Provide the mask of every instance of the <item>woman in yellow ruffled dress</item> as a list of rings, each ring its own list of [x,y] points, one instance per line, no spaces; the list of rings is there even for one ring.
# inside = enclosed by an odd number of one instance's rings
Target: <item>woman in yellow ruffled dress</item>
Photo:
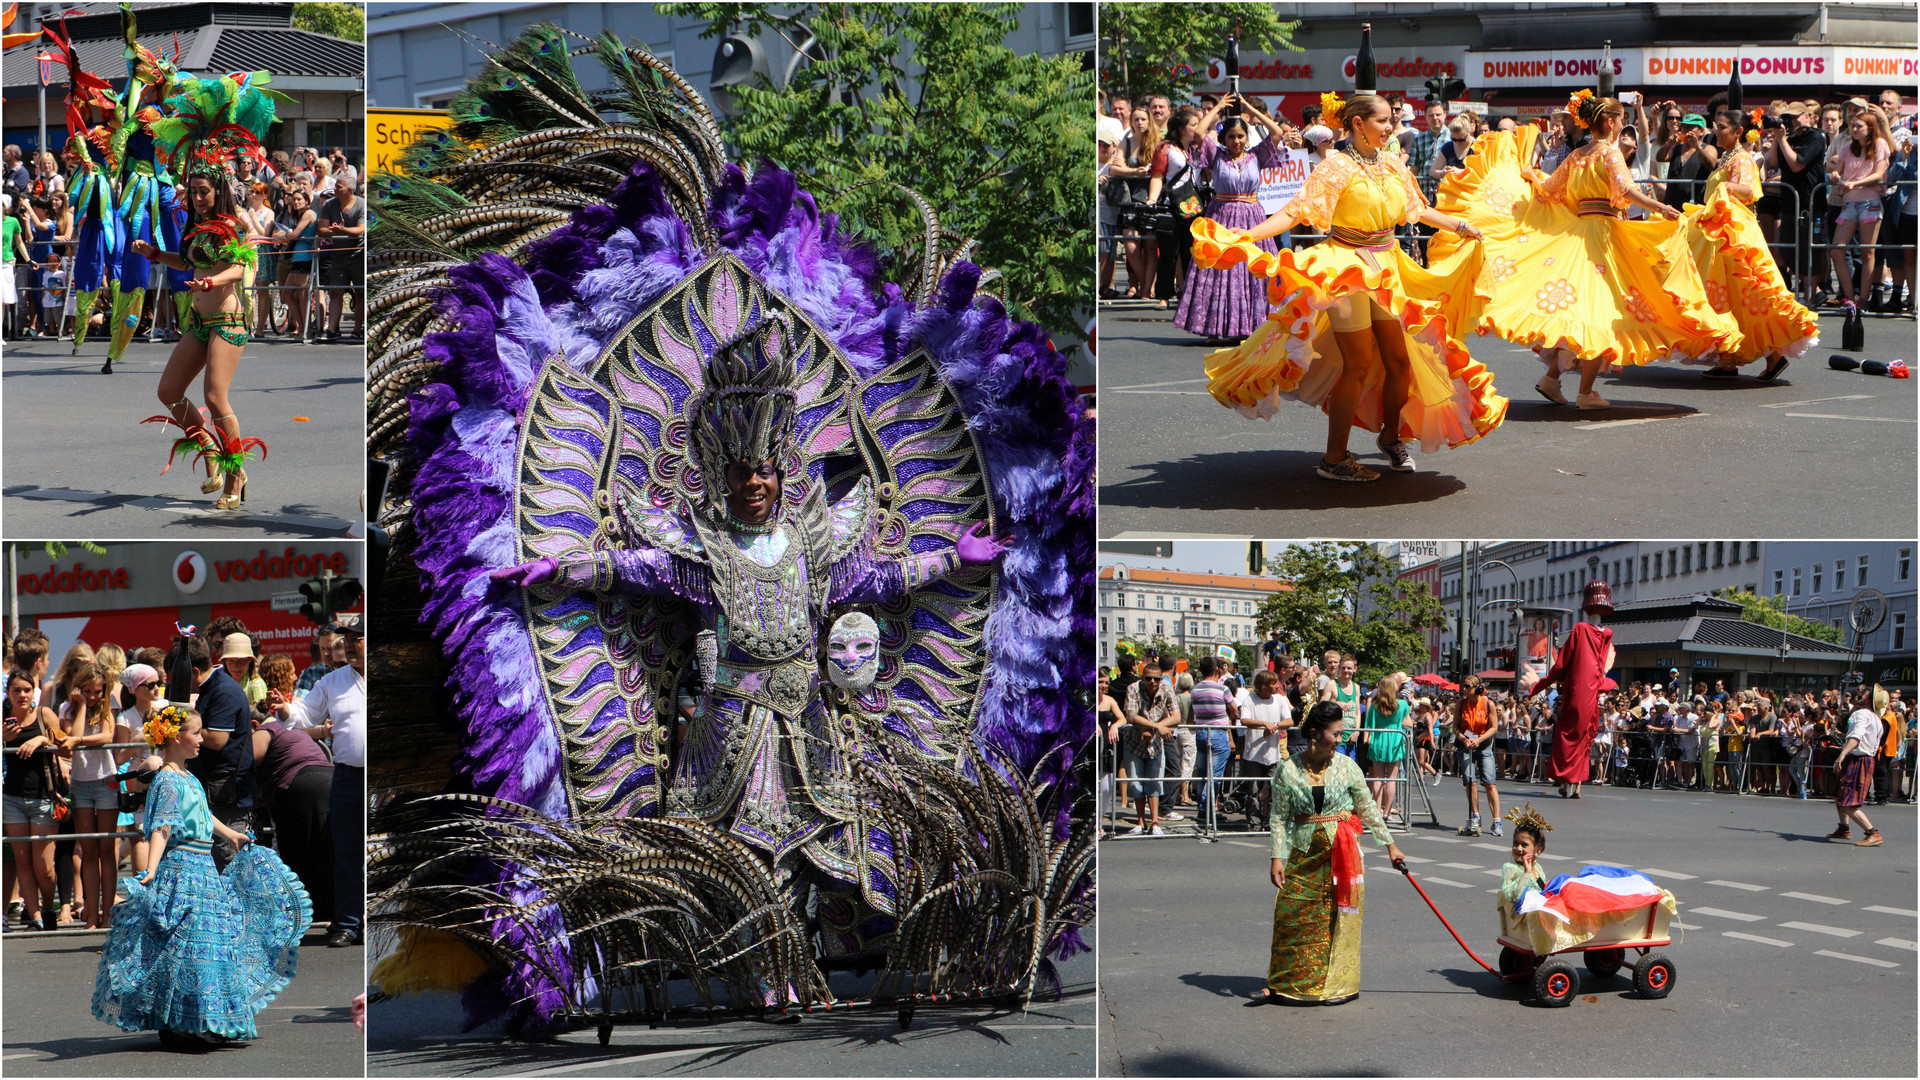
[[[1818,317],[1797,302],[1786,286],[1751,207],[1760,195],[1762,177],[1752,155],[1741,146],[1749,125],[1733,111],[1725,111],[1715,118],[1713,131],[1720,150],[1720,163],[1709,177],[1701,205],[1687,207],[1684,235],[1712,308],[1733,318],[1744,337],[1737,348],[1715,354],[1716,365],[1703,373],[1708,377],[1734,377],[1740,366],[1766,356],[1768,365],[1756,378],[1769,383],[1786,368],[1791,358],[1799,358],[1817,343]]]
[[[1531,127],[1483,135],[1466,164],[1443,179],[1436,203],[1484,231],[1477,291],[1482,300],[1478,332],[1537,347],[1549,370],[1535,388],[1552,402],[1568,404],[1559,384],[1562,373],[1577,366],[1581,373],[1577,404],[1582,410],[1611,407],[1592,387],[1602,367],[1696,358],[1736,348],[1740,334],[1730,318],[1714,314],[1678,231],[1679,212],[1639,191],[1616,144],[1624,115],[1618,102],[1583,91],[1569,101],[1569,110],[1593,138],[1569,154],[1549,178],[1528,165],[1538,130]],[[1429,243],[1429,259],[1445,259],[1461,246],[1454,237],[1437,234]],[[1636,204],[1653,216],[1643,221],[1626,220],[1622,211]]]
[[[1485,367],[1471,359],[1458,337],[1472,323],[1479,249],[1470,246],[1424,269],[1395,244],[1394,228],[1413,220],[1478,238],[1478,230],[1431,209],[1397,155],[1383,152],[1394,126],[1390,107],[1378,96],[1363,93],[1345,102],[1326,94],[1325,114],[1343,126],[1351,146],[1316,165],[1299,196],[1246,234],[1204,219],[1194,224],[1194,256],[1200,266],[1225,267],[1244,261],[1252,273],[1268,279],[1268,299],[1276,309],[1244,343],[1208,356],[1209,389],[1218,401],[1251,417],[1271,418],[1282,396],[1320,406],[1329,415],[1326,450],[1315,471],[1323,478],[1346,481],[1377,481],[1379,473],[1360,464],[1346,447],[1353,426],[1380,433],[1375,442],[1397,472],[1415,468],[1406,442],[1416,439],[1427,452],[1472,442],[1500,425],[1507,407]],[[1309,223],[1332,239],[1304,249],[1263,251],[1257,241],[1278,235],[1298,223]]]

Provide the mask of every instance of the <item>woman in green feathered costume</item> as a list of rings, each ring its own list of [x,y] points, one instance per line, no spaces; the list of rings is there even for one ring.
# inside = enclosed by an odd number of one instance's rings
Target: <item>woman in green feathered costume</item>
[[[180,81],[182,92],[165,102],[166,114],[147,121],[157,147],[176,167],[185,166],[189,212],[179,254],[164,252],[143,241],[134,241],[134,249],[154,262],[194,274],[184,334],[169,359],[158,386],[158,396],[169,412],[144,422],[173,423],[183,431],[168,462],[181,453],[190,453],[209,470],[202,492],[222,491],[213,508],[232,511],[246,500],[248,456],[266,457],[266,443],[243,435],[227,395],[252,323],[248,300],[256,257],[233,205],[227,165],[243,154],[264,167],[266,155],[257,135],[273,122],[273,98],[256,84],[267,82],[267,72]],[[203,372],[204,409],[196,410],[186,394],[193,380]]]

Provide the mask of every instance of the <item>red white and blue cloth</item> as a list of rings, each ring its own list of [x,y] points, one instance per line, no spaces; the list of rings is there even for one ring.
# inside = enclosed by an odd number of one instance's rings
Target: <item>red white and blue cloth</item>
[[[1555,877],[1542,889],[1527,889],[1515,902],[1515,911],[1519,916],[1538,911],[1566,922],[1574,915],[1599,915],[1642,908],[1662,900],[1662,890],[1644,874],[1624,868],[1604,865],[1587,865],[1574,874],[1562,874]]]

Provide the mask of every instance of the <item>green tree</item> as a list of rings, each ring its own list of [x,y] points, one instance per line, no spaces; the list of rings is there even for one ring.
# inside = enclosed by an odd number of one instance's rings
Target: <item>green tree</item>
[[[1730,587],[1717,590],[1715,596],[1742,605],[1742,617],[1745,621],[1836,644],[1843,644],[1841,629],[1829,625],[1786,613],[1787,598],[1783,595],[1764,597]]]
[[[365,9],[361,4],[337,2],[310,2],[293,4],[292,24],[294,28],[352,41],[365,41]]]
[[[790,84],[731,87],[736,113],[724,122],[725,133],[743,159],[765,158],[800,175],[824,208],[840,212],[847,231],[887,252],[909,249],[925,234],[925,223],[910,201],[882,183],[848,191],[870,181],[890,181],[911,188],[932,203],[943,229],[976,242],[967,258],[1003,277],[982,287],[1001,296],[1014,316],[1041,324],[1061,347],[1083,337],[1079,323],[1094,287],[1093,75],[1077,58],[1015,54],[1003,41],[1018,25],[1019,4],[826,4],[680,3],[665,10],[708,20],[703,37],[775,31],[798,49],[810,35],[814,42]],[[891,259],[890,270],[898,284],[908,283],[918,268],[908,259]]]
[[[1267,572],[1291,586],[1266,598],[1254,622],[1261,635],[1278,628],[1284,639],[1303,656],[1314,660],[1328,648],[1355,655],[1361,680],[1369,682],[1384,674],[1421,667],[1429,655],[1425,630],[1441,625],[1443,610],[1426,583],[1399,580],[1394,562],[1362,542],[1319,542],[1293,546],[1268,559]]]
[[[1128,94],[1134,100],[1153,94],[1165,94],[1177,101],[1189,95],[1204,74],[1207,59],[1225,56],[1227,40],[1237,32],[1243,49],[1270,53],[1282,50],[1300,51],[1290,37],[1300,23],[1278,19],[1271,3],[1200,2],[1196,3],[1110,3],[1100,6],[1100,25],[1103,89]]]

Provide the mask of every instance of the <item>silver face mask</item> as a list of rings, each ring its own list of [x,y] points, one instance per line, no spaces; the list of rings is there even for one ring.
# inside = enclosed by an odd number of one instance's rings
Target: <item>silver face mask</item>
[[[861,692],[871,686],[878,669],[878,626],[870,616],[858,611],[845,614],[833,624],[829,634],[827,674],[834,686]]]

